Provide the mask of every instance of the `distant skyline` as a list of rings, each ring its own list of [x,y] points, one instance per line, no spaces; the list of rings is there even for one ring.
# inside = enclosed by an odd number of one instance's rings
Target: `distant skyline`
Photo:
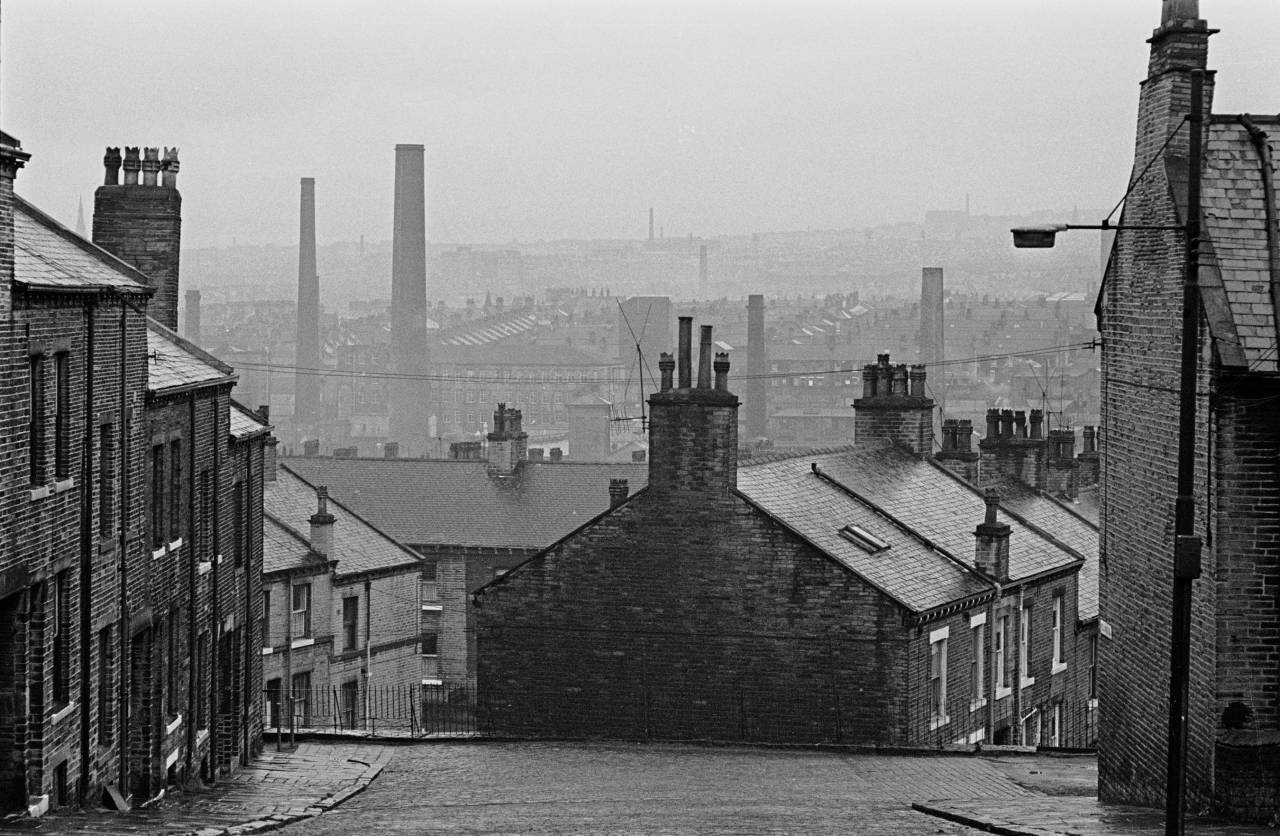
[[[299,177],[316,177],[318,242],[390,239],[395,144],[426,145],[428,236],[432,242],[489,243],[566,238],[645,238],[650,206],[668,237],[853,227],[920,220],[929,209],[964,209],[967,194],[974,214],[1016,214],[1049,207],[1109,207],[1122,195],[1132,159],[1138,84],[1145,75],[1149,36],[1161,17],[1159,0],[912,2],[496,2],[211,2],[7,0],[0,15],[0,115],[33,158],[16,183],[18,192],[73,228],[79,199],[90,216],[105,145],[178,145],[186,247],[297,243]],[[1200,0],[1200,15],[1221,32],[1210,40],[1210,67],[1217,70],[1216,112],[1280,113],[1279,2]]]

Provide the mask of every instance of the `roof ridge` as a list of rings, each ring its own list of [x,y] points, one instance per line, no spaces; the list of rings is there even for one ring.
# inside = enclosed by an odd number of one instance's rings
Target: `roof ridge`
[[[148,314],[147,319],[148,328],[163,336],[198,359],[212,366],[226,375],[238,378],[233,367],[191,342],[187,340]]]

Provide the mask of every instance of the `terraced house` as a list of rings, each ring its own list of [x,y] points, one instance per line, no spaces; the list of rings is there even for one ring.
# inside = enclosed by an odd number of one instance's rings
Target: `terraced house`
[[[98,194],[95,229],[101,245],[90,244],[12,193],[13,181],[28,157],[16,140],[3,134],[0,151],[0,362],[4,370],[0,406],[0,629],[0,806],[33,811],[77,803],[122,807],[151,798],[167,785],[200,774],[210,781],[251,755],[260,738],[253,663],[242,638],[255,629],[257,614],[241,606],[260,574],[260,478],[270,428],[258,420],[230,422],[231,371],[147,316],[176,317],[178,209],[176,152],[107,151],[108,179]],[[127,262],[134,257],[154,274]]]
[[[647,486],[481,589],[475,595],[480,720],[498,734],[885,744],[1011,742],[1057,746],[1082,745],[1092,737],[1089,643],[1079,629],[1080,573],[1094,555],[1076,550],[1055,529],[1071,511],[1042,493],[1028,491],[1017,511],[933,461],[932,400],[925,396],[924,367],[892,366],[886,355],[864,375],[863,397],[856,401],[857,446],[778,455],[738,464],[738,398],[727,390],[728,355],[712,356],[711,328],[704,326],[696,385],[692,378],[691,321],[682,316],[680,363],[663,355],[661,390],[650,398],[651,453]]]

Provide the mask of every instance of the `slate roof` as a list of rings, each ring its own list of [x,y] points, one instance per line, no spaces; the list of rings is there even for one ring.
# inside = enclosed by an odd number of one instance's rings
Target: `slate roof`
[[[1270,275],[1266,221],[1266,196],[1260,156],[1246,128],[1236,116],[1215,114],[1210,123],[1205,149],[1201,199],[1203,226],[1212,244],[1209,261],[1217,263],[1235,331],[1235,335],[1250,370],[1279,371],[1277,353],[1277,315],[1271,293],[1272,282],[1280,279]],[[1267,133],[1274,168],[1280,157],[1280,117],[1249,117]],[[1273,208],[1280,202],[1280,194],[1269,195]]]
[[[309,557],[310,516],[317,510],[316,488],[282,465],[277,470],[277,480],[264,483],[264,516],[273,525],[269,528],[264,522],[264,572],[298,567],[316,559]],[[420,557],[382,532],[334,498],[331,493],[328,510],[335,518],[333,531],[334,551],[330,558],[337,561],[335,574],[344,575],[419,564]]]
[[[780,460],[739,470],[738,490],[760,509],[912,611],[923,612],[991,591],[992,585],[973,570],[937,550],[900,523],[877,512],[871,505],[857,500],[848,491],[813,472],[810,457]],[[839,529],[852,523],[891,545],[886,550],[871,553],[842,536]],[[835,457],[819,457],[819,469],[831,463]]]
[[[13,202],[14,226],[14,282],[32,289],[79,291],[108,289],[130,294],[146,294],[151,292],[144,275],[122,261],[72,232],[15,194]]]
[[[1007,479],[995,486],[1000,492],[1001,506],[1052,537],[1083,557],[1085,561],[1078,576],[1078,619],[1089,620],[1098,616],[1099,552],[1099,531],[1096,516],[1090,521],[1088,507],[1067,506],[1057,500],[1039,493],[1024,483]]]
[[[236,381],[231,368],[187,341],[154,320],[148,319],[147,343],[148,347],[148,390],[157,394],[197,386]]]
[[[269,431],[271,427],[262,421],[253,413],[232,399],[229,406],[230,420],[229,434],[234,438],[239,439],[247,438],[255,434]]]
[[[598,353],[591,353],[569,345],[550,343],[489,342],[475,345],[440,345],[431,347],[431,358],[433,363],[447,365],[492,365],[513,364],[523,366],[540,366],[603,367],[616,365],[615,361]]]
[[[898,447],[887,446],[864,449],[816,453],[739,468],[738,489],[760,508],[914,611],[937,607],[991,587],[989,583],[971,568],[974,551],[974,527],[985,518],[985,502],[978,490],[931,461],[921,461]],[[1009,573],[1014,581],[1083,563],[1083,557],[1002,509],[997,518],[1011,527]],[[839,536],[838,529],[850,522],[893,544],[889,550],[870,554]],[[831,488],[816,486],[822,480]]]
[[[359,512],[399,542],[414,546],[425,545],[513,548],[541,550],[605,511],[609,505],[608,489],[610,478],[627,478],[632,494],[647,484],[647,463],[523,463],[517,476],[501,479],[487,475],[487,462],[413,459],[338,459],[323,457],[285,458],[286,466],[312,483],[328,485],[331,495]]]

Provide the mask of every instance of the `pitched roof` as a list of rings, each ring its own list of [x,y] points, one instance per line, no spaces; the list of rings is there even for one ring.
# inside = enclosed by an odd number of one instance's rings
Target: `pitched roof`
[[[316,488],[286,467],[278,467],[276,480],[264,483],[264,515],[275,526],[268,538],[264,524],[264,573],[304,565],[309,559],[310,517],[317,509]],[[334,549],[329,558],[338,562],[334,573],[343,575],[418,564],[421,558],[417,554],[402,546],[331,496],[327,509],[335,518],[333,533]]]
[[[236,378],[230,367],[183,339],[155,320],[148,319],[147,345],[148,349],[148,390],[153,393],[166,393],[198,386],[234,382]]]
[[[229,433],[233,438],[240,439],[247,438],[258,433],[267,432],[271,429],[270,425],[261,421],[258,416],[232,399],[229,405]]]
[[[921,461],[899,447],[885,446],[865,449],[830,451],[739,467],[738,490],[764,511],[916,612],[933,608],[991,588],[989,583],[973,569],[974,529],[985,517],[985,500],[978,490],[931,461]],[[1083,556],[1072,550],[1054,528],[1052,538],[1002,508],[997,519],[1011,527],[1009,568],[1010,578],[1015,581],[1084,563]],[[838,529],[852,523],[891,545],[887,550],[870,552],[847,541]]]
[[[13,202],[14,228],[14,281],[29,288],[59,291],[82,291],[108,289],[130,294],[146,294],[151,292],[144,275],[124,262],[72,232],[15,194]]]
[[[1280,201],[1275,182],[1272,195],[1267,196],[1262,173],[1262,157],[1241,117],[1215,114],[1210,122],[1204,154],[1201,200],[1203,225],[1212,246],[1203,261],[1218,269],[1235,334],[1214,334],[1218,339],[1236,339],[1250,370],[1280,371],[1280,359],[1276,348],[1278,316],[1273,301],[1272,284],[1280,279],[1270,273],[1266,218],[1268,200],[1273,212]],[[1248,117],[1264,129],[1273,167],[1280,158],[1280,117]]]
[[[609,508],[609,479],[627,477],[632,494],[647,483],[647,464],[615,463],[523,463],[515,477],[501,479],[487,475],[487,462],[409,459],[338,459],[323,457],[285,459],[287,467],[314,484],[327,484],[331,495],[359,512],[398,541],[404,544],[543,549]]]
[[[552,343],[520,343],[504,341],[457,345],[438,345],[431,348],[432,363],[448,365],[493,365],[512,364],[522,366],[574,367],[601,367],[617,365],[615,361],[598,353],[591,353],[568,345]]]
[[[1025,484],[1014,480],[1005,480],[997,485],[1001,506],[1052,537],[1083,557],[1085,561],[1078,576],[1077,606],[1079,619],[1088,620],[1098,616],[1099,552],[1099,530],[1096,517],[1090,521],[1088,507],[1070,507],[1033,489]]]
[[[738,488],[754,505],[912,611],[922,612],[990,591],[993,586],[972,569],[936,549],[901,522],[878,512],[871,504],[860,501],[846,489],[814,471],[809,457],[779,460],[739,470]],[[855,525],[889,545],[886,549],[871,552],[839,533],[846,525]],[[836,456],[819,457],[819,470],[835,461]]]

